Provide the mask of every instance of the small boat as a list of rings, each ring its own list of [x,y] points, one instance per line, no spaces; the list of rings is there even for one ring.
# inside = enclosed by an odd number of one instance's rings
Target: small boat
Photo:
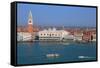
[[[61,55],[58,54],[47,54],[46,57],[57,57]]]
[[[85,56],[78,56],[78,58],[85,58]]]

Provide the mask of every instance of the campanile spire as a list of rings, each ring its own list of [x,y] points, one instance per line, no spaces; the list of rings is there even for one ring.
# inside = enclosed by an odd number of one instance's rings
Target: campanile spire
[[[33,21],[32,16],[32,12],[30,10],[28,18],[28,32],[32,33],[33,31]]]
[[[28,18],[28,24],[32,24],[33,25],[32,13],[30,10]]]

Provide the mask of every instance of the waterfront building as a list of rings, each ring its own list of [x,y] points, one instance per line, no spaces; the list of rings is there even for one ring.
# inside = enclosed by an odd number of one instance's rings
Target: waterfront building
[[[82,39],[83,33],[81,32],[74,32],[74,41],[82,41]]]
[[[38,28],[33,25],[33,23],[32,14],[30,10],[28,20],[28,25],[27,26],[23,26],[17,27],[17,41],[33,41],[35,39],[35,35],[36,37],[38,30],[39,32]]]
[[[93,40],[91,41],[96,41],[96,34],[93,34]]]
[[[72,41],[74,40],[74,35],[69,35],[71,34],[67,35],[64,37],[65,42],[66,40],[69,41],[67,40]]]
[[[96,41],[96,29],[92,29],[91,32],[93,37],[92,41]]]
[[[51,40],[49,41],[53,40],[51,41],[55,40],[53,41],[58,41],[63,39],[70,34],[68,33],[70,32],[68,32],[64,30],[56,30],[56,28],[51,29],[50,27],[49,29],[45,29],[40,31],[39,32],[38,36],[39,34],[39,40]]]
[[[93,39],[92,35],[90,31],[85,31],[84,30],[82,39],[85,41],[91,41]]]
[[[28,32],[18,32],[17,35],[17,41],[31,41],[32,39],[32,34]]]
[[[96,30],[87,30],[83,32],[83,40],[88,41],[96,41]]]
[[[66,29],[67,32],[68,30],[70,34],[68,35],[71,35],[67,37],[70,37],[72,40],[77,41],[82,41],[83,31],[79,28],[68,28],[70,29]]]

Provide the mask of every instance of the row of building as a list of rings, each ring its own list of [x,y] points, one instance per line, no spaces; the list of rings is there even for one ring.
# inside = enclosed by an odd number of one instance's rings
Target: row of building
[[[17,32],[17,34],[18,38],[17,36],[18,41],[29,41],[40,40],[45,41],[43,40],[48,41],[60,41],[67,40],[80,41],[96,41],[96,33],[92,31],[88,31],[78,32],[74,32],[72,35],[69,31],[63,30],[56,30],[56,28],[52,28],[52,30],[50,27],[49,29],[45,29],[40,31],[39,30],[31,32],[25,31],[21,31]]]
[[[96,32],[92,30],[86,30],[82,31],[84,30],[79,30],[78,32],[74,30],[72,35],[71,32],[66,30],[56,30],[56,28],[51,29],[49,28],[48,30],[44,29],[44,30],[38,32],[39,40],[61,40],[59,41],[66,40],[64,41],[68,40],[79,41],[96,41]]]
[[[68,29],[62,29],[50,28],[41,30],[37,27],[33,25],[32,15],[31,11],[29,14],[28,25],[24,27],[22,26],[18,27],[17,30],[17,41],[32,41],[36,40],[45,41],[64,41],[68,40],[75,41],[96,41],[96,29],[78,29],[80,28],[76,29],[70,29],[72,28]]]

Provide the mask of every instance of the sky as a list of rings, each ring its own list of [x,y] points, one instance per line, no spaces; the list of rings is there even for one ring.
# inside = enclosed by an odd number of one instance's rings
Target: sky
[[[88,27],[96,27],[96,8],[84,7],[68,6],[62,6],[46,5],[28,4],[18,3],[17,6],[17,25],[20,26],[27,25],[28,23],[28,18],[30,10],[32,12],[33,20],[33,25],[44,26],[76,26],[85,27],[83,26]]]

